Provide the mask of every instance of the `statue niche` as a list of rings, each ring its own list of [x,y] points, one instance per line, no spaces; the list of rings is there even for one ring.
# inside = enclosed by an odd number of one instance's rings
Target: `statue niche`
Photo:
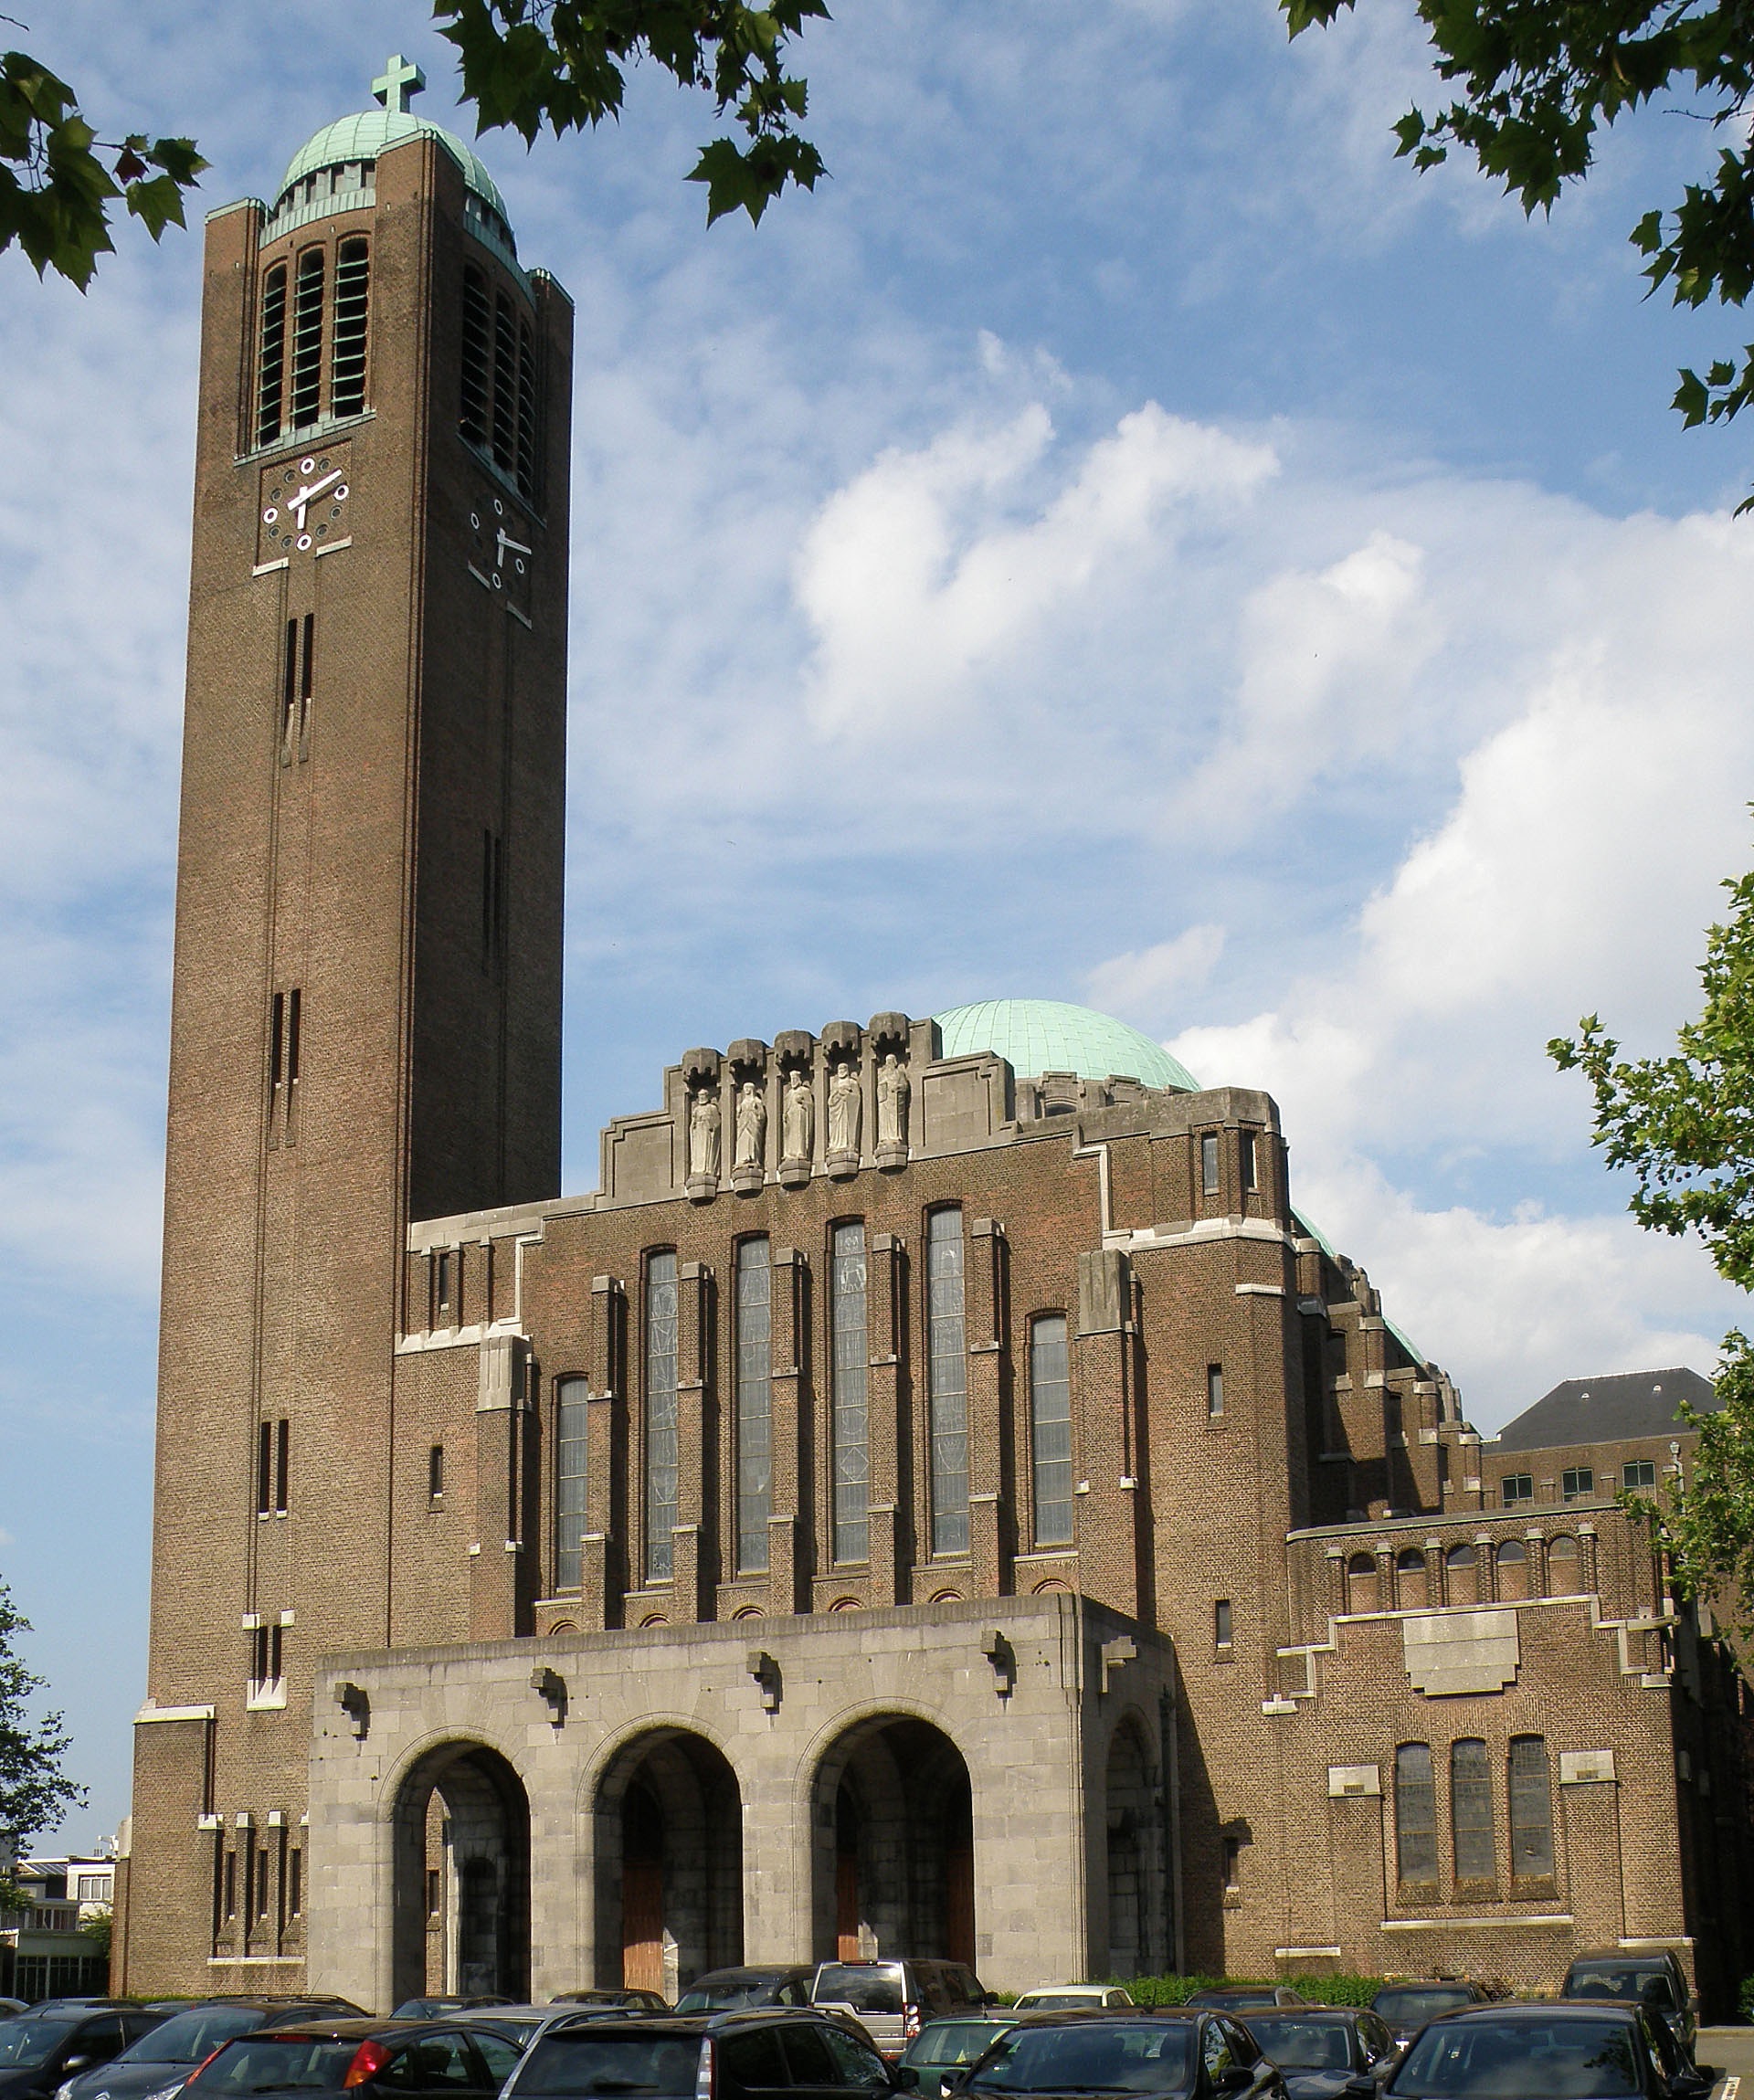
[[[828,1163],[830,1172],[843,1175],[857,1170],[862,1109],[862,1092],[857,1071],[851,1063],[844,1061],[838,1064],[828,1092]]]
[[[876,1077],[878,1144],[879,1154],[897,1148],[904,1156],[907,1150],[911,1082],[896,1053],[887,1053]]]
[[[753,1167],[758,1174],[764,1165],[766,1110],[761,1088],[754,1080],[744,1081],[739,1092],[736,1113],[734,1166],[739,1170]]]
[[[703,1086],[692,1096],[689,1125],[689,1179],[716,1181],[720,1171],[722,1126],[721,1112],[715,1092]]]
[[[815,1113],[814,1094],[808,1071],[795,1068],[787,1082],[783,1102],[783,1162],[808,1162],[813,1156]]]

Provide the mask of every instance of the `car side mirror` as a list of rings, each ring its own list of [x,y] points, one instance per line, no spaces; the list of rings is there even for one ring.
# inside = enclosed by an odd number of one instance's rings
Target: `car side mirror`
[[[78,2052],[63,2059],[62,2069],[64,2073],[70,2075],[91,2066],[95,2060],[90,2052]]]
[[[1227,2094],[1245,2091],[1254,2081],[1254,2072],[1252,2066],[1233,2064],[1225,2067],[1215,2074],[1212,2083],[1216,2092]]]
[[[913,2091],[917,2089],[920,2082],[918,2070],[914,2066],[898,2063],[891,2067],[891,2084],[893,2089],[899,2091]]]

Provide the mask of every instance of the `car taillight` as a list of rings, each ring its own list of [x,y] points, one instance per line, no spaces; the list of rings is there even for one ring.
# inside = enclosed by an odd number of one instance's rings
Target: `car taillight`
[[[695,2089],[695,2100],[713,2100],[714,2086],[714,2044],[711,2036],[703,2039],[698,2064]]]
[[[201,2073],[228,2046],[229,2042],[221,2042],[193,2070],[184,2083],[188,2083],[200,2076]]]
[[[360,2045],[344,2076],[343,2088],[351,2089],[360,2085],[377,2075],[390,2062],[391,2051],[380,2042],[368,2040]]]
[[[905,2038],[910,2041],[917,2037],[921,2031],[922,2021],[920,2004],[909,2002],[903,2006],[903,2033]]]

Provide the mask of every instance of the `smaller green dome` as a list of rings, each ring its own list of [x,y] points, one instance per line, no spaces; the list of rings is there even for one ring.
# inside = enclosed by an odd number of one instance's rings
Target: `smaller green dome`
[[[295,154],[280,186],[281,195],[310,174],[349,163],[375,161],[383,153],[406,141],[422,136],[433,138],[461,169],[467,186],[491,206],[502,222],[508,220],[504,199],[478,155],[462,141],[439,125],[404,110],[378,109],[343,116],[317,132]]]
[[[1091,1009],[1063,1002],[1031,999],[980,1001],[936,1016],[945,1057],[987,1051],[1006,1059],[1020,1076],[1033,1078],[1046,1072],[1072,1072],[1084,1079],[1129,1077],[1148,1087],[1184,1092],[1200,1092],[1199,1082],[1165,1049],[1136,1028]]]

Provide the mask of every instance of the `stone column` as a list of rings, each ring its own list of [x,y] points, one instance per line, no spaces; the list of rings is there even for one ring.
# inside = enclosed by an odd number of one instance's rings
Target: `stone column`
[[[1432,1609],[1442,1609],[1449,1604],[1448,1576],[1442,1540],[1436,1537],[1428,1537],[1423,1544],[1426,1561],[1427,1602]]]
[[[1595,1524],[1586,1521],[1578,1526],[1582,1588],[1586,1595],[1599,1595],[1599,1535]]]

